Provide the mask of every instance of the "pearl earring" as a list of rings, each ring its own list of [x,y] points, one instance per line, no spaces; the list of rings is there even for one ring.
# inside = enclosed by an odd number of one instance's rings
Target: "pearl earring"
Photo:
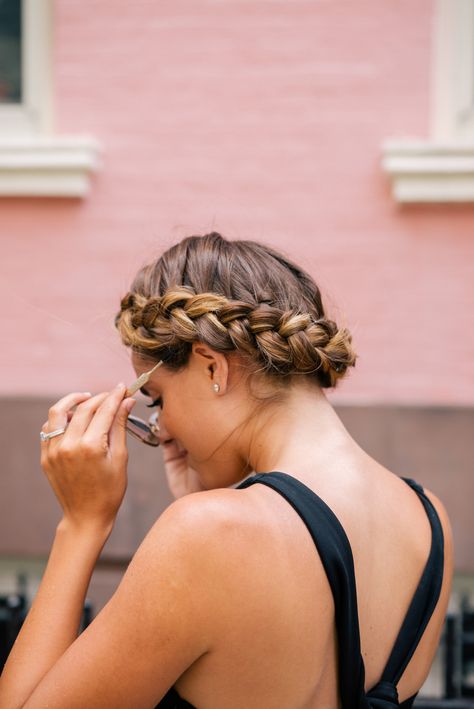
[[[214,383],[213,386],[214,391],[217,393],[220,391],[220,385],[218,383]]]

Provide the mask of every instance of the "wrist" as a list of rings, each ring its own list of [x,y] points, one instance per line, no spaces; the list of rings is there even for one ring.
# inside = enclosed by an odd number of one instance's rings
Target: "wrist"
[[[113,528],[114,522],[104,523],[106,522],[78,522],[67,517],[63,517],[58,524],[55,531],[62,536],[71,536],[90,539],[105,544]]]

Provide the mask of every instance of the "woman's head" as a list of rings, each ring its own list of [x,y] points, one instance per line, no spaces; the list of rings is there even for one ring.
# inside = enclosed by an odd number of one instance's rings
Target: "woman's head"
[[[314,379],[322,387],[334,387],[338,381],[355,362],[356,357],[351,345],[351,336],[346,328],[338,329],[336,323],[326,317],[319,288],[307,273],[268,246],[251,241],[228,241],[215,232],[202,236],[192,236],[185,238],[165,252],[162,256],[139,271],[128,294],[122,299],[121,310],[117,317],[117,326],[125,344],[151,360],[164,359],[167,367],[176,370],[186,366],[193,342],[202,342],[219,352],[235,352],[241,355],[250,371],[261,371],[278,384],[294,375],[305,375]]]
[[[159,388],[168,387],[172,397],[167,396],[161,419],[167,422],[172,436],[180,439],[186,449],[198,451],[197,458],[203,463],[212,457],[220,470],[225,465],[237,480],[239,465],[247,475],[248,460],[236,458],[237,439],[242,440],[242,428],[250,417],[257,424],[255,414],[273,404],[284,403],[296,383],[306,385],[311,389],[334,387],[356,360],[348,330],[340,328],[325,315],[319,288],[307,273],[268,246],[251,241],[228,241],[216,232],[201,236],[191,236],[184,239],[139,271],[128,293],[122,300],[116,323],[124,343],[132,348],[135,368],[142,371],[150,367],[150,361],[164,360],[164,366],[158,370]],[[218,403],[214,386],[216,382],[221,388]],[[220,458],[215,456],[216,450],[221,450]]]

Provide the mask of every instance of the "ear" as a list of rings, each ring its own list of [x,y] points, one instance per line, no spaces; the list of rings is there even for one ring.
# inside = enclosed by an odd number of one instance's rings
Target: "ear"
[[[220,393],[224,393],[227,389],[229,373],[229,364],[226,356],[222,353],[216,351],[204,343],[198,342],[192,344],[192,353],[197,364],[205,370],[205,374],[209,379],[209,386],[217,382],[220,387]]]

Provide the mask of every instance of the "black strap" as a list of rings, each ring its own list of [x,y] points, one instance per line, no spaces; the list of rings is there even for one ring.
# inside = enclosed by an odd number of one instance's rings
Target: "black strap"
[[[410,478],[402,478],[418,495],[425,509],[431,525],[432,537],[430,553],[419,583],[396,640],[391,654],[383,671],[381,679],[397,685],[399,680],[412,657],[437,604],[442,586],[444,565],[444,537],[442,527],[437,512],[429,499],[426,495],[422,486]]]
[[[156,706],[155,709],[195,709],[194,705],[191,704],[182,698],[180,696],[175,688],[171,687],[164,697],[160,701]]]
[[[324,501],[305,485],[288,474],[280,472],[260,473],[243,481],[236,487],[244,488],[255,483],[261,483],[270,487],[278,492],[289,502],[305,523],[318,550],[332,590],[335,606],[335,618],[339,645],[338,660],[340,695],[343,708],[357,709],[353,698],[363,696],[365,674],[360,648],[359,624],[353,622],[358,616],[353,557],[349,541],[343,528],[338,519]]]
[[[289,502],[305,523],[318,550],[332,590],[335,606],[336,627],[338,638],[338,661],[340,697],[343,709],[367,708],[382,709],[399,706],[396,686],[415,650],[436,605],[441,590],[444,561],[444,541],[442,529],[437,513],[421,486],[412,479],[401,478],[417,492],[426,510],[432,530],[432,543],[427,563],[379,683],[364,696],[365,669],[360,649],[360,638],[353,556],[349,540],[337,517],[323,500],[303,483],[288,474],[280,472],[271,472],[252,476],[236,486],[243,489],[254,483],[262,483],[276,490]],[[411,706],[413,696],[406,706]]]

